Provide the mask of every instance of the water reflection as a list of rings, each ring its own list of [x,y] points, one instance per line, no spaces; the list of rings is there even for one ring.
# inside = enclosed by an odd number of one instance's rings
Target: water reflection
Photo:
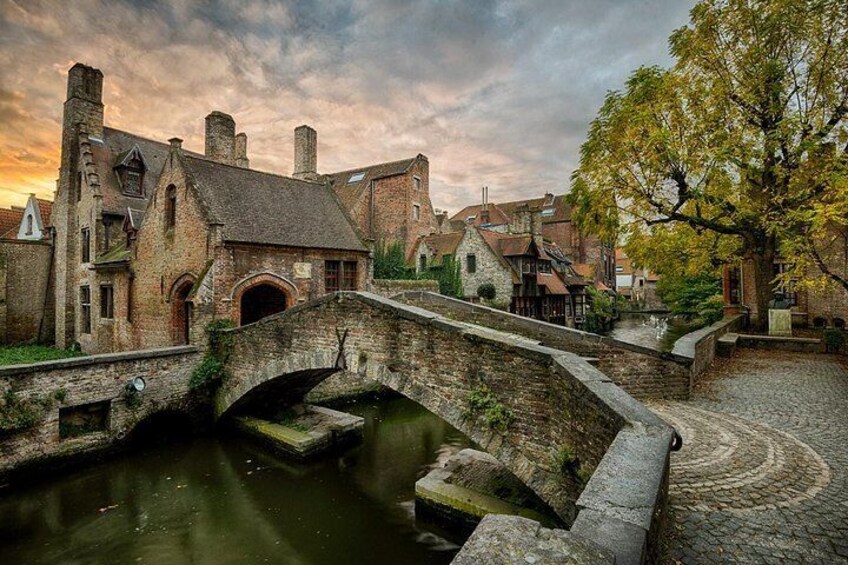
[[[413,507],[414,483],[435,460],[469,445],[467,438],[406,398],[343,407],[366,418],[364,444],[335,457],[308,464],[287,463],[238,437],[204,438],[188,443],[155,446],[13,493],[0,497],[0,553],[3,563],[284,563],[288,564],[373,563],[448,564],[459,546],[445,539],[444,533],[414,522]]]

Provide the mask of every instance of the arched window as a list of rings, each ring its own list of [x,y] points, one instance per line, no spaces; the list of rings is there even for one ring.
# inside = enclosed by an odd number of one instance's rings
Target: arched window
[[[174,227],[176,222],[176,187],[172,185],[167,188],[166,195],[166,229],[170,229]]]
[[[30,213],[26,218],[26,235],[32,235],[33,233],[33,217]]]

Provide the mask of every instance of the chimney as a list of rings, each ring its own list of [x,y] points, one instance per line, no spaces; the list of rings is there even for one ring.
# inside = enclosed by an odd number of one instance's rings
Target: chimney
[[[522,204],[516,208],[510,221],[510,233],[515,234],[531,234],[531,216],[532,214],[528,205],[526,204]]]
[[[249,168],[249,160],[247,156],[247,135],[243,132],[236,135],[235,140],[235,166],[243,168]]]
[[[539,249],[543,248],[542,220],[541,209],[536,208],[530,211],[530,232]]]
[[[170,146],[172,150],[179,150],[181,149],[183,140],[177,137],[176,137],[169,139]]]
[[[317,167],[317,132],[312,128],[306,125],[302,125],[295,129],[294,142],[294,168],[293,177],[298,179],[307,180],[318,180]]]
[[[67,99],[65,104],[64,127],[69,128],[79,125],[81,131],[96,139],[103,139],[103,108],[102,97],[103,75],[101,70],[78,63],[69,70],[67,89]]]
[[[235,122],[232,116],[219,111],[212,111],[205,119],[206,125],[205,156],[217,162],[231,165],[235,164]]]

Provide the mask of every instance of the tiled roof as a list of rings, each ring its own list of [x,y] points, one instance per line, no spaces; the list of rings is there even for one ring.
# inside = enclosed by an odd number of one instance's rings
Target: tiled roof
[[[17,235],[23,216],[23,209],[0,209],[0,238],[15,239]]]
[[[389,177],[406,173],[419,156],[412,158],[379,164],[333,173],[326,175],[334,189],[349,210],[359,198],[372,180]],[[352,177],[358,179],[354,182],[349,182]]]
[[[204,202],[213,216],[211,220],[223,223],[223,238],[227,241],[311,248],[360,251],[368,250],[359,237],[329,185],[310,182],[228,165],[186,155],[184,160]]]
[[[516,209],[522,206],[527,206],[531,209],[538,209],[542,210],[551,209],[555,212],[551,215],[542,215],[542,224],[570,220],[571,207],[565,201],[565,194],[551,197],[547,196],[538,198],[492,204],[488,204],[490,219],[489,223],[496,224],[509,222]],[[481,203],[476,205],[467,206],[451,217],[450,221],[463,221],[470,216],[475,216],[474,225],[481,225],[480,213],[484,207]]]
[[[549,294],[558,294],[556,295],[570,294],[564,282],[555,271],[551,273],[537,273],[537,284],[541,286],[545,286]]]
[[[52,201],[36,198],[36,199],[43,225],[45,228],[51,225],[51,219],[53,203]]]
[[[464,235],[464,232],[454,232],[445,234],[435,234],[421,238],[421,241],[429,247],[433,252],[433,264],[440,264],[446,255],[455,255],[457,249]]]
[[[126,132],[104,126],[102,141],[89,137],[94,162],[100,179],[104,211],[124,215],[127,208],[144,209],[149,198],[153,191],[170,149],[169,144],[151,140]],[[137,144],[148,167],[143,179],[143,197],[128,196],[122,192],[118,177],[113,168],[117,159],[131,151]],[[200,156],[194,153],[183,151],[186,155]]]

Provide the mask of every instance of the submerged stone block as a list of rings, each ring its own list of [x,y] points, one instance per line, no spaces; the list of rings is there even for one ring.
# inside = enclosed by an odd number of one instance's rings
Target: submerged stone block
[[[363,431],[364,419],[360,417],[327,408],[309,405],[298,405],[289,410],[285,418],[274,421],[245,416],[239,416],[234,419],[237,429],[256,439],[280,454],[298,459],[307,459],[336,448],[361,440]]]
[[[513,475],[496,459],[489,454],[471,449],[464,449],[449,459],[443,467],[435,469],[416,482],[416,516],[442,523],[447,526],[467,532],[472,531],[486,514],[499,514],[523,516],[549,526],[560,526],[559,519],[533,492]]]

